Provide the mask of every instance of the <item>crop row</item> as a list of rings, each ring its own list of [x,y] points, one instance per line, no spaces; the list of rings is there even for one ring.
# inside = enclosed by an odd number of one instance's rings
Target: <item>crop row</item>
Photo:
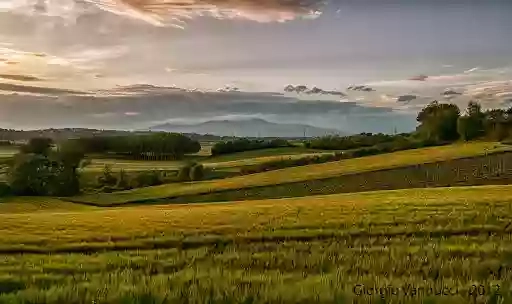
[[[300,182],[239,189],[195,195],[187,195],[159,201],[180,203],[247,200],[292,197],[298,197],[314,195],[343,193],[367,191],[415,188],[460,186],[511,184],[512,180],[512,153],[506,152],[498,154],[426,164],[417,165],[400,168],[345,175],[331,178],[311,180]]]

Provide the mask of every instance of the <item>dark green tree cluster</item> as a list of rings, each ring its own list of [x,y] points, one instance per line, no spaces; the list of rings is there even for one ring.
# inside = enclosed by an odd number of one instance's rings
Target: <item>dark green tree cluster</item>
[[[418,134],[423,138],[424,138],[436,141],[450,141],[457,140],[459,136],[457,128],[460,111],[456,105],[452,104],[438,103],[437,101],[433,101],[419,112],[417,116],[417,120],[420,124],[417,130]]]
[[[264,140],[257,139],[253,140],[249,139],[239,139],[235,140],[222,142],[218,142],[212,147],[211,152],[212,156],[248,151],[273,148],[286,147],[293,146],[287,141],[282,139]]]
[[[418,115],[417,120],[420,124],[417,129],[417,134],[424,138],[440,141],[453,141],[459,139],[467,141],[482,138],[501,141],[512,136],[512,108],[506,109],[494,109],[483,111],[480,104],[476,102],[469,102],[462,116],[458,107],[453,104],[442,104],[435,101],[424,108]]]
[[[347,150],[359,148],[364,147],[370,147],[378,144],[387,143],[399,140],[403,137],[403,134],[397,135],[391,135],[379,133],[378,134],[366,133],[362,133],[357,135],[345,136],[328,136],[316,138],[309,141],[305,143],[305,147],[314,149],[331,150]]]
[[[185,165],[179,170],[177,178],[179,179],[177,180],[183,182],[190,181],[199,181],[204,179],[205,173],[204,165],[192,162]]]
[[[84,155],[82,150],[72,145],[64,145],[56,150],[53,149],[51,140],[44,138],[34,138],[20,149],[20,153],[16,155],[9,171],[8,180],[12,193],[17,195],[40,196],[70,196],[79,193],[80,189],[78,170],[81,166]]]
[[[100,136],[82,138],[69,140],[82,147],[86,154],[112,154],[127,157],[132,159],[155,160],[165,160],[178,159],[182,158],[185,154],[196,153],[200,151],[201,147],[200,143],[182,134],[161,132],[148,135],[112,136],[108,136],[104,137]]]
[[[405,133],[394,135],[365,133],[349,136],[328,136],[312,139],[304,145],[309,148],[328,150],[348,150],[359,149],[357,153],[371,155],[377,153],[383,153],[448,143],[461,139],[467,141],[482,138],[500,141],[504,139],[512,137],[512,108],[506,109],[495,109],[483,111],[477,102],[470,102],[462,115],[457,105],[433,101],[422,109],[417,116],[418,126],[415,132],[409,134]]]

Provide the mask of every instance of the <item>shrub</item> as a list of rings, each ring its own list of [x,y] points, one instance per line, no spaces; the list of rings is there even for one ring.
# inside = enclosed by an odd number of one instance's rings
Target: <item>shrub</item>
[[[140,188],[144,187],[155,186],[163,184],[163,180],[161,175],[160,172],[156,171],[157,170],[154,170],[150,171],[146,171],[138,173],[134,178],[132,178],[130,185],[133,188]]]
[[[112,171],[112,167],[109,165],[105,165],[103,170],[103,174],[97,178],[97,181],[101,188],[107,186],[111,187],[115,186],[117,182],[117,178],[114,175]]]
[[[124,169],[120,169],[119,174],[117,179],[116,188],[119,189],[126,190],[131,188],[130,178],[129,177],[126,173]]]
[[[202,164],[197,164],[189,169],[189,179],[192,181],[199,181],[203,179],[204,177],[204,168]]]
[[[187,163],[179,170],[178,175],[177,177],[178,181],[183,182],[190,181],[190,174],[191,168],[195,166],[197,164],[195,163]]]
[[[8,183],[1,182],[0,185],[0,197],[4,197],[9,196],[13,194],[13,192],[11,188]]]

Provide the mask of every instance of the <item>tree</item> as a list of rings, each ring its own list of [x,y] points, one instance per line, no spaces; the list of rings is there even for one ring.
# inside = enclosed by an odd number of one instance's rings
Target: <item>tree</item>
[[[79,176],[77,170],[82,160],[83,156],[80,151],[74,150],[68,147],[55,151],[51,151],[49,141],[39,140],[35,140],[29,142],[15,158],[10,168],[8,178],[10,186],[15,194],[22,195],[35,195],[42,196],[46,195],[59,196],[71,196],[76,194],[80,191]]]
[[[111,153],[136,159],[154,160],[157,159],[169,159],[167,158],[177,159],[181,158],[186,154],[199,152],[201,148],[200,143],[182,134],[174,133],[159,132],[146,135],[133,135],[102,137],[98,136],[91,138],[83,138],[76,140],[83,148],[86,153]]]
[[[53,140],[49,138],[39,137],[35,137],[37,138],[31,138],[28,142],[28,143],[21,147],[22,154],[23,153],[28,154],[30,153],[44,155],[48,155],[51,150],[53,144]]]
[[[129,189],[130,187],[130,180],[124,169],[120,169],[118,178],[117,179],[116,188],[119,189]]]
[[[190,179],[190,175],[191,169],[197,164],[193,163],[189,163],[180,168],[180,169],[177,176],[178,180],[183,182],[192,180]]]
[[[26,196],[35,195],[46,195],[47,193],[48,184],[51,178],[51,163],[45,156],[34,154],[20,154],[15,157],[14,163],[10,169],[8,179],[9,184],[14,194],[19,195],[28,195]]]
[[[418,132],[426,139],[440,141],[452,141],[458,139],[459,135],[457,131],[457,124],[460,113],[459,108],[453,104],[441,104],[436,101],[433,101],[418,113],[417,120],[420,124],[418,127]]]
[[[476,102],[471,101],[468,104],[465,115],[460,117],[458,121],[457,128],[459,134],[462,139],[467,141],[481,137],[485,134],[484,122],[485,118],[485,114],[481,110],[481,106]]]
[[[204,166],[201,164],[196,164],[195,166],[191,167],[189,173],[189,177],[191,181],[199,181],[203,179],[204,177]]]
[[[505,110],[499,109],[492,109],[494,110],[489,110],[484,113],[485,118],[484,121],[484,127],[485,133],[490,139],[501,141],[509,136],[509,130],[511,129],[512,123],[509,116]]]
[[[103,169],[102,175],[97,178],[98,184],[104,187],[113,187],[117,182],[117,178],[114,176],[111,165],[105,165]]]

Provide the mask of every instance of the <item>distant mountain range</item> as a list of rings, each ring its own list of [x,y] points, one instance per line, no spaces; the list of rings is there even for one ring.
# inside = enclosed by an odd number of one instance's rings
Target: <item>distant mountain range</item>
[[[302,124],[283,124],[271,122],[261,119],[247,119],[245,120],[214,120],[196,124],[189,124],[167,123],[151,127],[150,131],[162,131],[182,133],[187,133],[208,134],[220,136],[253,137],[287,137],[291,138],[308,137],[314,137],[328,135],[348,135],[344,132],[339,130],[315,127],[310,125]]]

